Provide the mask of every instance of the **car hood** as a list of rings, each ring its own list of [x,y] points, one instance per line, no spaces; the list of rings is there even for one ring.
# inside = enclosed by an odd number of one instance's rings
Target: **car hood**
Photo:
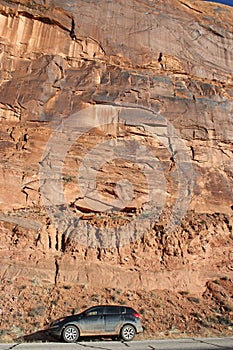
[[[62,317],[51,322],[50,326],[54,326],[60,324],[70,322],[76,320],[77,322],[77,320],[82,318],[82,314],[80,312],[80,314],[65,316],[66,317]]]

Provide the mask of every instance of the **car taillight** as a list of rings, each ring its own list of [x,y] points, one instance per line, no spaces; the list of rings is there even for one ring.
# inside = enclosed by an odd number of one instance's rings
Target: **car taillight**
[[[133,316],[137,318],[140,318],[140,314],[136,313],[133,313]]]

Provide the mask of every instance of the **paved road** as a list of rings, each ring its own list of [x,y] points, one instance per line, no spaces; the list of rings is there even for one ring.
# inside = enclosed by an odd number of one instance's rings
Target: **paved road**
[[[134,341],[127,343],[116,341],[91,341],[87,342],[85,341],[79,342],[75,344],[53,343],[44,343],[4,344],[0,344],[0,350],[12,350],[10,349],[19,350],[125,350],[193,350],[233,350],[233,337],[229,337],[227,338],[203,338],[171,340],[156,340],[138,341]]]

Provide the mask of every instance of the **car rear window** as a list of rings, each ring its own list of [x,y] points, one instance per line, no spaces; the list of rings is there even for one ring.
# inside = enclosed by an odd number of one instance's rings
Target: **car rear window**
[[[129,307],[126,308],[126,313],[129,314],[133,314],[137,312],[133,309],[134,308]]]

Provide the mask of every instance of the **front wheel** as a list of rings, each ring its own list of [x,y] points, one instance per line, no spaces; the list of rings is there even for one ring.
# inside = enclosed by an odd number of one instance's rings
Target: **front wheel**
[[[62,335],[63,340],[68,343],[73,343],[77,341],[79,337],[79,331],[77,327],[73,325],[69,325],[64,328]]]
[[[121,332],[121,338],[125,341],[129,341],[133,340],[133,337],[134,339],[136,333],[135,328],[131,325],[126,325],[122,327]]]

